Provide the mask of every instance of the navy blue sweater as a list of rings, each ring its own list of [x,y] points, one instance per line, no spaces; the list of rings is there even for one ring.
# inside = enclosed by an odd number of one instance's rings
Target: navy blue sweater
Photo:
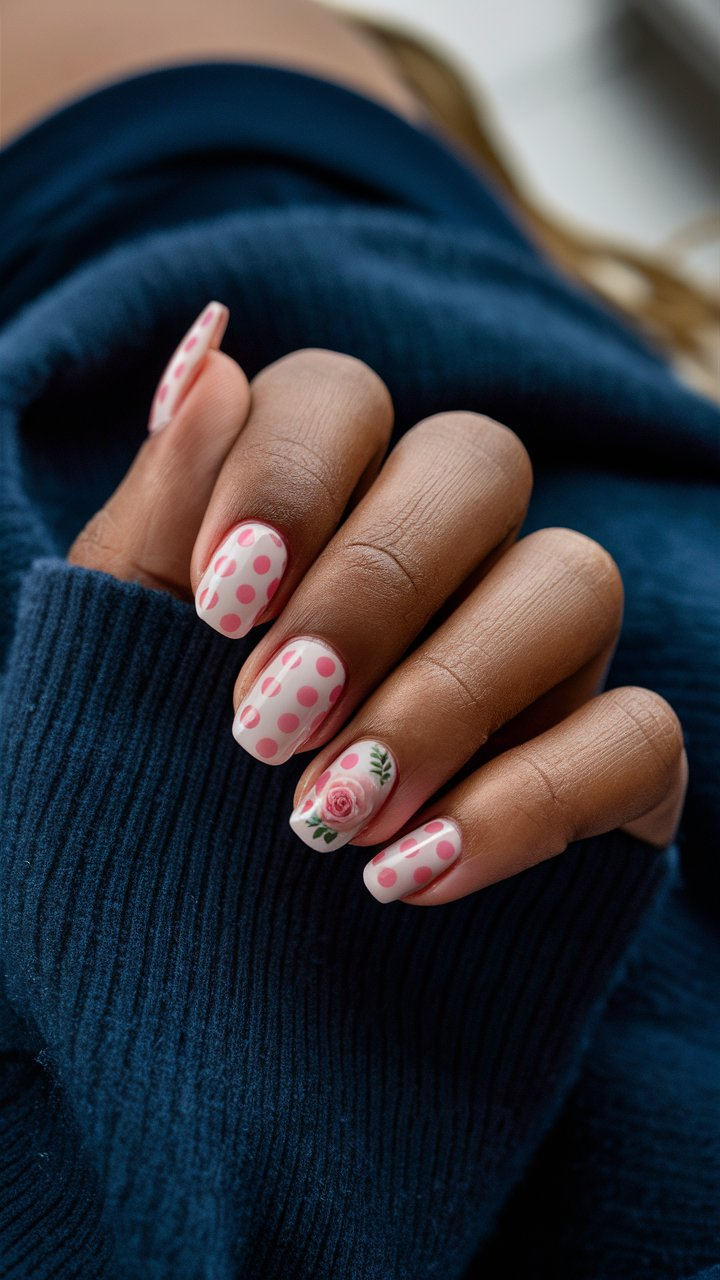
[[[289,72],[224,63],[159,70],[102,90],[36,126],[0,154],[0,448],[3,697],[0,891],[0,1275],[118,1280],[412,1280],[523,1275],[540,1280],[668,1280],[718,1272],[720,799],[719,419],[717,409],[680,386],[655,353],[542,262],[481,179],[438,139],[350,92]],[[425,912],[377,905],[361,888],[362,852],[318,857],[299,849],[285,822],[301,761],[273,771],[238,750],[230,734],[233,677],[256,638],[228,644],[179,600],[64,563],[68,543],[117,482],[142,440],[153,386],[174,343],[210,296],[232,308],[225,348],[252,374],[282,353],[311,344],[349,352],[369,362],[390,386],[400,431],[435,410],[485,411],[510,425],[528,445],[538,476],[528,527],[567,523],[602,541],[625,575],[628,614],[609,683],[647,683],[672,701],[685,725],[692,779],[679,845],[661,854],[620,832],[580,843],[553,861],[456,904]]]

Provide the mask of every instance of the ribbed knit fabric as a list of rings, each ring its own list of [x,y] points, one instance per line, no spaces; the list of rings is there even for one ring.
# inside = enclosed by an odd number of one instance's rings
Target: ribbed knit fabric
[[[510,226],[474,207],[465,226],[449,212],[346,205],[295,207],[280,208],[227,212],[134,240],[42,294],[29,282],[26,309],[0,333],[0,564],[5,606],[0,940],[5,994],[0,1025],[0,1273],[12,1277],[97,1277],[101,1280],[416,1280],[524,1274],[566,1280],[677,1280],[716,1267],[718,1024],[717,859],[720,804],[718,411],[680,387],[651,352],[542,265]],[[389,383],[401,430],[431,411],[462,407],[495,413],[525,438],[538,471],[530,524],[570,523],[600,538],[618,558],[628,589],[627,626],[610,679],[653,684],[672,697],[686,724],[693,779],[683,834],[684,878],[673,850],[660,855],[620,832],[578,844],[562,857],[459,903],[429,912],[376,904],[361,886],[362,853],[307,855],[286,827],[299,761],[273,771],[240,752],[229,735],[233,678],[256,637],[230,645],[175,599],[64,564],[63,549],[120,476],[141,439],[154,381],[177,335],[211,295],[227,301],[233,315],[225,346],[249,371],[300,345],[330,346],[365,358]],[[325,85],[349,134],[370,104]]]

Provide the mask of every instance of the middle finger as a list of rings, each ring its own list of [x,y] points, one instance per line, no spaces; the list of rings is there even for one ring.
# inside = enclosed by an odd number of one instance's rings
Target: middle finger
[[[472,413],[448,413],[423,421],[406,434],[394,450],[374,485],[303,579],[282,614],[241,670],[236,687],[233,733],[240,745],[258,758],[279,765],[298,749],[325,741],[394,666],[438,610],[495,551],[516,536],[526,510],[531,488],[531,467],[522,443],[509,429]]]

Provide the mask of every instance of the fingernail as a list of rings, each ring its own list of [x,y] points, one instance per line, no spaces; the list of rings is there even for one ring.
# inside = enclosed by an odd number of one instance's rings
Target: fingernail
[[[379,852],[366,864],[363,874],[364,883],[371,894],[382,904],[408,896],[430,883],[446,870],[458,858],[461,851],[461,838],[459,830],[453,822],[447,819],[433,819]]]
[[[233,723],[233,734],[238,744],[258,759],[274,765],[284,763],[321,724],[342,693],[347,676],[346,668],[336,653],[321,641],[307,638],[297,638],[288,643],[264,669],[238,710]]]
[[[340,848],[364,828],[383,805],[391,793],[397,774],[397,767],[391,752],[382,744],[373,740],[361,740],[348,747],[320,776],[312,789],[299,803],[291,815],[290,827],[308,846]]]
[[[240,638],[248,633],[275,594],[287,566],[288,554],[285,542],[273,528],[258,522],[244,522],[234,527],[218,548],[199,585],[195,596],[196,612],[201,619],[223,635]]]
[[[203,310],[176,349],[161,378],[153,400],[148,426],[149,433],[154,434],[169,423],[199,372],[202,362],[210,349],[218,349],[225,332],[229,316],[228,308],[213,300]]]

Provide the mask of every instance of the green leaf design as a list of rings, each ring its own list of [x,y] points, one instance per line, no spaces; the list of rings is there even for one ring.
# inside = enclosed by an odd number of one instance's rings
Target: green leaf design
[[[318,815],[314,815],[306,820],[306,824],[312,828],[316,828],[313,834],[313,840],[324,839],[327,844],[332,843],[337,837],[338,833],[326,826]]]
[[[391,776],[393,767],[390,759],[389,752],[385,749],[381,748],[379,744],[374,744],[370,751],[371,764],[369,772],[378,777],[380,786],[384,786]]]

